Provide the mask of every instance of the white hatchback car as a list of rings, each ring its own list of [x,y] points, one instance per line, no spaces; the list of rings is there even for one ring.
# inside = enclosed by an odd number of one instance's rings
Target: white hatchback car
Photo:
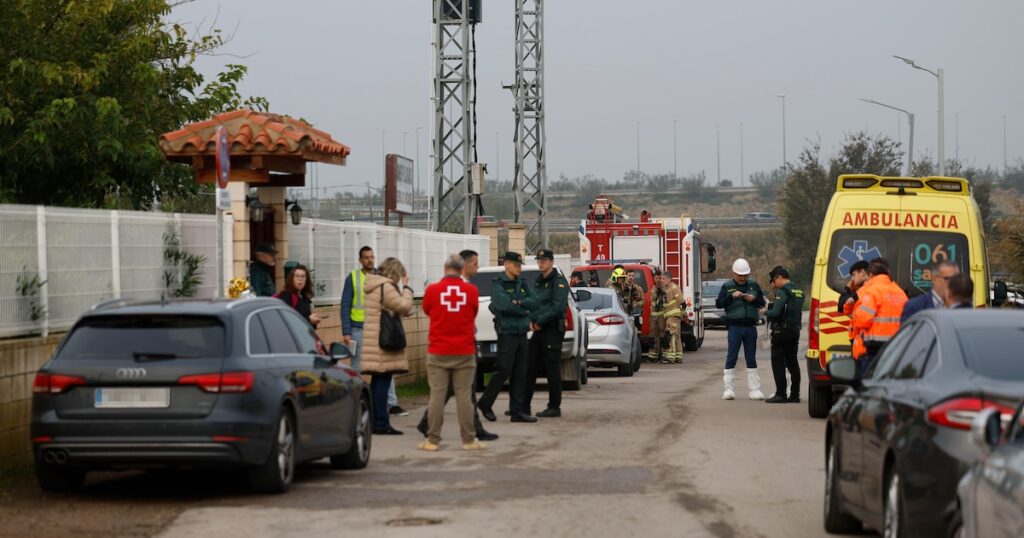
[[[484,267],[469,281],[478,287],[480,305],[476,321],[477,341],[479,361],[477,387],[483,387],[482,377],[484,373],[494,371],[497,352],[497,336],[493,316],[489,308],[492,283],[504,270],[503,266]],[[586,366],[587,330],[577,330],[583,318],[576,304],[572,291],[568,299],[568,310],[566,320],[566,331],[563,339],[562,352],[562,372],[563,390],[579,390],[582,385],[587,383]],[[521,276],[532,289],[540,273],[538,266],[523,264]],[[544,376],[544,370],[539,368],[539,375]]]

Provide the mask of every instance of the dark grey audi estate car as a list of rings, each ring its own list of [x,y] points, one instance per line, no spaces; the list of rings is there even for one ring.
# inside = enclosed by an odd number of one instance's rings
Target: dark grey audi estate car
[[[356,371],[337,362],[349,354],[341,343],[327,349],[306,320],[275,298],[233,300],[132,303],[118,300],[99,304],[81,317],[34,379],[31,434],[38,482],[44,490],[71,490],[81,487],[89,470],[167,467],[245,467],[254,490],[271,493],[288,491],[297,463],[328,457],[334,468],[361,469],[369,463],[371,445],[371,401],[368,388]]]

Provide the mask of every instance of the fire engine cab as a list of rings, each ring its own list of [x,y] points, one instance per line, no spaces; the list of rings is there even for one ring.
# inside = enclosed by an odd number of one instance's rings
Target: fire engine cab
[[[630,220],[608,195],[598,195],[579,227],[580,261],[584,264],[573,269],[584,274],[584,282],[589,286],[605,287],[614,267],[621,264],[626,271],[635,270],[635,281],[644,291],[645,301],[642,313],[641,342],[645,352],[654,341],[650,336],[650,290],[654,287],[653,276],[657,270],[670,269],[674,281],[682,290],[685,302],[682,334],[685,350],[696,350],[702,345],[704,333],[703,313],[701,307],[702,244],[694,220],[686,215],[675,218],[656,218],[644,210],[639,220]],[[707,259],[707,274],[715,270],[715,246],[706,243]]]

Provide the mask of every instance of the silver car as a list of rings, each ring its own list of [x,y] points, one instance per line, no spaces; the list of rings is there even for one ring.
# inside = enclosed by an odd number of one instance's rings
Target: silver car
[[[1024,405],[1020,405],[1011,421],[1006,421],[1008,410],[991,407],[978,413],[972,424],[971,438],[975,445],[980,448],[983,454],[961,480],[958,489],[958,497],[960,508],[960,529],[954,531],[954,536],[966,538],[980,537],[1005,538],[1024,536]]]
[[[576,288],[577,305],[586,320],[589,339],[586,354],[587,367],[617,368],[619,377],[629,377],[640,368],[641,360],[641,350],[639,338],[631,316],[627,314],[615,291],[607,288]]]

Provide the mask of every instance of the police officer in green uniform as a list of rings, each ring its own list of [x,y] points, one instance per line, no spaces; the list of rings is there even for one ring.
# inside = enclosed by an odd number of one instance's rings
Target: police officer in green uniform
[[[562,416],[560,408],[562,396],[561,361],[562,342],[565,334],[565,316],[568,304],[569,284],[554,266],[554,254],[552,250],[543,249],[538,252],[536,259],[540,273],[533,288],[533,293],[537,308],[530,313],[531,328],[534,332],[530,340],[528,355],[527,389],[524,400],[525,409],[529,412],[539,369],[544,368],[547,378],[549,397],[546,409],[537,414],[537,417],[550,418]]]
[[[801,374],[797,356],[802,321],[803,291],[795,287],[790,280],[789,272],[783,266],[776,266],[769,274],[771,284],[776,290],[776,299],[766,314],[771,334],[771,362],[776,388],[775,395],[765,401],[769,403],[800,403]],[[786,372],[788,368],[792,384],[787,399],[786,386]]]
[[[261,242],[254,249],[255,257],[250,266],[250,287],[255,295],[260,296],[273,296],[276,292],[276,288],[274,274],[276,262],[276,251],[270,243],[266,242]]]
[[[504,258],[504,272],[493,280],[489,310],[495,315],[495,323],[498,335],[496,369],[477,404],[478,409],[483,417],[490,421],[497,421],[492,407],[505,381],[510,379],[509,398],[509,412],[512,422],[537,422],[536,417],[530,416],[528,401],[524,403],[528,377],[527,351],[528,345],[527,337],[531,324],[530,314],[534,304],[531,292],[527,284],[520,277],[522,269],[522,256],[516,252],[506,252]]]

